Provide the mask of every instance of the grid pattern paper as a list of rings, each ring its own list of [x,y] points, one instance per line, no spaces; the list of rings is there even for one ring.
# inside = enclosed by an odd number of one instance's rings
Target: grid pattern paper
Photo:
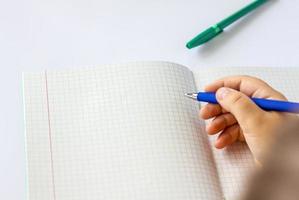
[[[29,199],[73,200],[114,199],[211,199],[220,199],[222,195],[217,172],[210,147],[204,131],[204,124],[198,120],[197,113],[198,107],[190,100],[186,100],[184,93],[195,90],[193,75],[188,69],[171,63],[157,62],[146,62],[123,65],[113,65],[79,70],[55,71],[33,75],[25,75],[25,104],[27,143]]]
[[[54,195],[52,177],[51,158],[49,140],[49,130],[47,106],[46,93],[46,86],[44,76],[44,74],[40,73],[31,73],[25,75],[23,79],[24,85],[24,91],[25,111],[26,143],[27,165],[27,188],[27,199],[36,199],[50,200],[54,199]]]
[[[299,70],[295,68],[281,68],[243,67],[233,67],[229,68],[205,68],[193,73],[198,91],[202,91],[203,86],[208,84],[217,79],[230,75],[249,75],[261,78],[271,85],[273,87],[287,96],[290,101],[299,101],[299,93],[298,89],[299,83]],[[222,188],[222,190],[226,199],[238,199],[239,195],[243,193],[246,187],[246,183],[254,166],[254,162],[251,154],[247,146],[243,143],[238,143],[223,150],[218,150],[213,147],[213,151]],[[211,137],[210,141],[213,146],[216,137]]]

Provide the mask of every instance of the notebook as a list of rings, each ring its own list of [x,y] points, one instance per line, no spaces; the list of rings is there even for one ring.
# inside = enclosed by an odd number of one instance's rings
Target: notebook
[[[38,73],[23,73],[26,134],[28,200],[90,200],[109,199],[113,200],[182,199],[196,200],[201,199],[237,199],[244,190],[254,166],[252,157],[245,143],[237,143],[223,150],[218,150],[213,147],[213,138],[208,138],[205,129],[205,122],[198,118],[199,103],[184,97],[184,93],[189,92],[201,91],[204,85],[220,77],[233,74],[245,74],[260,77],[285,94],[290,100],[298,101],[299,69],[293,68],[236,68],[201,68],[192,72],[186,67],[177,64],[165,62],[137,62],[128,64],[110,65],[71,70],[46,71]]]

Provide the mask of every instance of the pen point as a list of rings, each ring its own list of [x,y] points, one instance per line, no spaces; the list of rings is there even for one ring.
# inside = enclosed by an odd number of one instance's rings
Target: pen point
[[[197,100],[197,93],[185,93],[184,95],[189,98],[194,99],[192,100]]]

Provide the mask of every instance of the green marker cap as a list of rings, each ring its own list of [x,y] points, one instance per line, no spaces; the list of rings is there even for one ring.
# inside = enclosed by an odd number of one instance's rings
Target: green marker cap
[[[186,46],[189,49],[193,48],[202,44],[203,44],[212,39],[224,31],[217,25],[217,24],[212,27],[209,28],[198,35],[187,43]]]

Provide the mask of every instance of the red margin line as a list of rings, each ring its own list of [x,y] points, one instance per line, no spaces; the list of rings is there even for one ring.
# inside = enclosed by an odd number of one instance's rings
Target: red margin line
[[[48,131],[50,150],[51,164],[52,178],[53,194],[54,200],[56,200],[56,193],[55,189],[54,172],[53,159],[52,142],[52,138],[50,115],[49,97],[48,90],[48,84],[47,71],[45,71],[45,77],[46,93],[47,106],[48,118],[48,130],[50,131]]]

